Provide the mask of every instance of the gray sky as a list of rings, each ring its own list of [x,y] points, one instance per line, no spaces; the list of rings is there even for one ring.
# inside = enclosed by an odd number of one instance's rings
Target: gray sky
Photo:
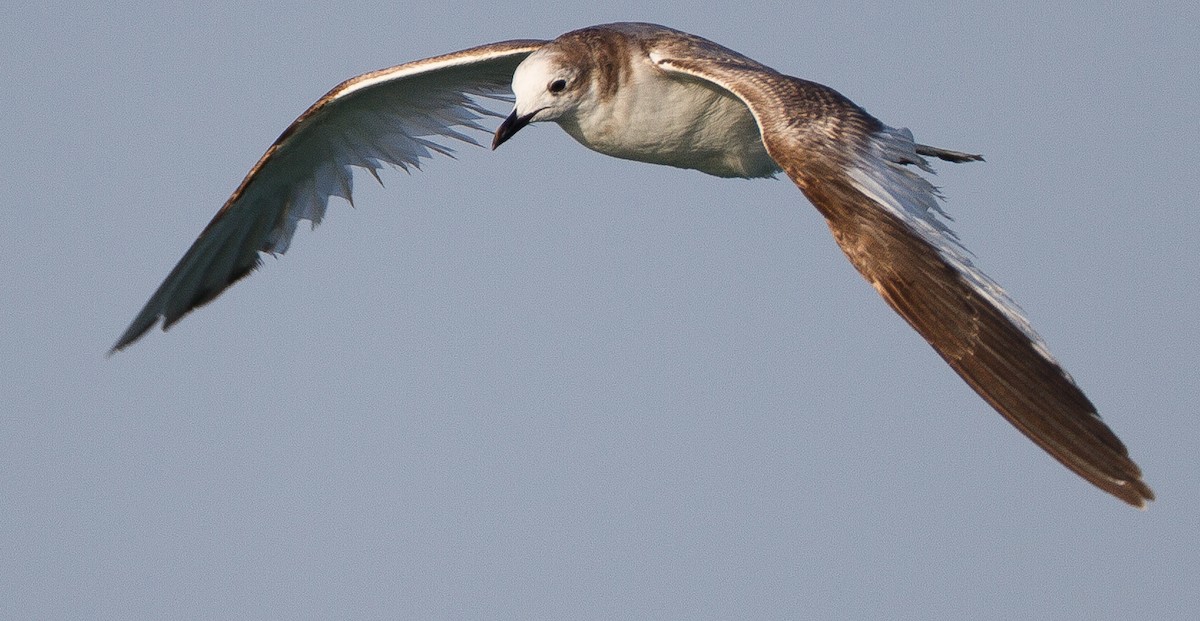
[[[745,1],[721,10],[670,2],[565,10],[556,2],[435,8],[406,2],[236,3],[210,8],[122,2],[91,9],[42,2],[10,7],[0,25],[0,189],[5,217],[0,233],[0,398],[0,618],[73,618],[1194,618],[1200,608],[1197,337],[1198,37],[1194,3],[925,3],[906,9]],[[499,39],[553,36],[577,27],[617,20],[654,21],[708,37],[786,72],[833,86],[891,125],[910,127],[922,143],[984,153],[986,164],[937,167],[956,229],[987,271],[1008,288],[1137,459],[1160,498],[1146,513],[1130,509],[1063,469],[994,413],[884,304],[843,258],[820,218],[789,181],[737,181],[606,158],[582,149],[553,125],[527,129],[496,153],[467,148],[415,175],[387,174],[383,190],[361,174],[355,210],[335,201],[317,232],[300,231],[289,252],[164,334],[156,332],[112,359],[103,355],[250,166],[295,116],[339,80],[369,70]]]

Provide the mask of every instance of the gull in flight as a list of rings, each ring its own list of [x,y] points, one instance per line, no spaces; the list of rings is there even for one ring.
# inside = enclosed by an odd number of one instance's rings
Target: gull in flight
[[[450,155],[449,139],[478,145],[468,131],[488,131],[479,121],[500,115],[488,103],[515,100],[515,107],[494,133],[493,150],[532,122],[552,121],[587,148],[615,157],[694,170],[721,177],[756,178],[786,174],[825,218],[835,240],[858,271],[977,393],[1025,435],[1078,475],[1128,504],[1143,508],[1154,496],[1125,447],[1002,289],[974,265],[944,220],[937,191],[919,172],[932,172],[927,157],[954,162],[981,160],[979,156],[917,144],[908,130],[889,127],[831,88],[784,74],[706,39],[651,24],[621,23],[579,29],[552,40],[514,40],[480,46],[364,74],[341,83],[301,114],[260,158],[115,344],[113,352],[129,346],[162,319],[164,330],[259,266],[261,253],[283,254],[300,220],[319,223],[331,196],[352,200],[352,168],[363,168],[377,178],[387,165],[407,170],[435,154]]]

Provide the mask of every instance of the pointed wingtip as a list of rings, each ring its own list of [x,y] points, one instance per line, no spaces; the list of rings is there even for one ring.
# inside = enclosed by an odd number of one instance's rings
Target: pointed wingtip
[[[107,353],[106,357],[110,358],[117,353],[127,348],[143,336],[158,323],[159,315],[155,314],[148,323],[144,322],[143,318],[139,316],[126,330]]]
[[[1139,479],[1135,481],[1124,481],[1119,484],[1128,494],[1119,497],[1132,506],[1142,511],[1148,510],[1150,503],[1157,499],[1152,489],[1140,479]]]
[[[1131,467],[1124,477],[1106,476],[1096,476],[1085,473],[1076,468],[1071,468],[1095,486],[1119,500],[1139,510],[1144,511],[1148,509],[1150,503],[1156,500],[1156,496],[1153,490],[1142,480],[1140,471],[1134,463],[1125,456],[1124,462]]]

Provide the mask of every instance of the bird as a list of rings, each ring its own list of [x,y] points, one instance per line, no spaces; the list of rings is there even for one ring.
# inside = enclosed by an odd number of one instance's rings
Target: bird
[[[771,178],[783,173],[823,216],[835,240],[852,264],[893,310],[918,332],[967,384],[1022,433],[1078,476],[1133,507],[1144,508],[1155,497],[1126,448],[1004,290],[979,269],[948,224],[939,193],[924,174],[933,173],[930,158],[955,163],[981,161],[981,156],[917,143],[910,130],[888,126],[830,87],[785,74],[702,37],[654,24],[626,22],[580,28],[551,40],[523,39],[487,44],[359,75],[340,83],[301,114],[262,155],[110,350],[110,355],[134,343],[161,320],[163,331],[259,267],[263,256],[284,254],[300,221],[321,222],[332,195],[352,203],[353,169],[363,169],[381,183],[380,171],[390,167],[410,171],[436,155],[452,155],[454,143],[482,146],[471,132],[491,133],[482,121],[502,117],[490,145],[495,150],[531,123],[553,122],[586,148],[617,158],[681,168],[727,178]],[[508,116],[494,108],[512,102]]]

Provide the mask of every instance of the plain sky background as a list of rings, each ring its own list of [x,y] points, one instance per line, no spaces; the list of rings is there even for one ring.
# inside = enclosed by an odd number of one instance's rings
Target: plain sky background
[[[615,2],[575,10],[557,2],[433,4],[402,2],[14,3],[0,24],[0,619],[585,618],[1195,619],[1200,612],[1200,375],[1197,371],[1200,17],[1194,3],[1036,2],[768,3]],[[1071,475],[996,415],[885,305],[844,259],[817,213],[789,181],[739,181],[606,158],[579,147],[553,125],[528,128],[496,153],[466,146],[415,175],[385,174],[386,189],[360,173],[354,210],[337,200],[316,232],[300,231],[289,252],[173,328],[108,359],[107,350],[260,154],[298,113],[340,80],[362,72],[494,40],[553,36],[581,26],[620,20],[654,21],[708,37],[787,73],[826,83],[924,143],[985,154],[986,164],[937,166],[954,225],[986,271],[1007,287],[1139,462],[1160,499],[1141,513]]]

